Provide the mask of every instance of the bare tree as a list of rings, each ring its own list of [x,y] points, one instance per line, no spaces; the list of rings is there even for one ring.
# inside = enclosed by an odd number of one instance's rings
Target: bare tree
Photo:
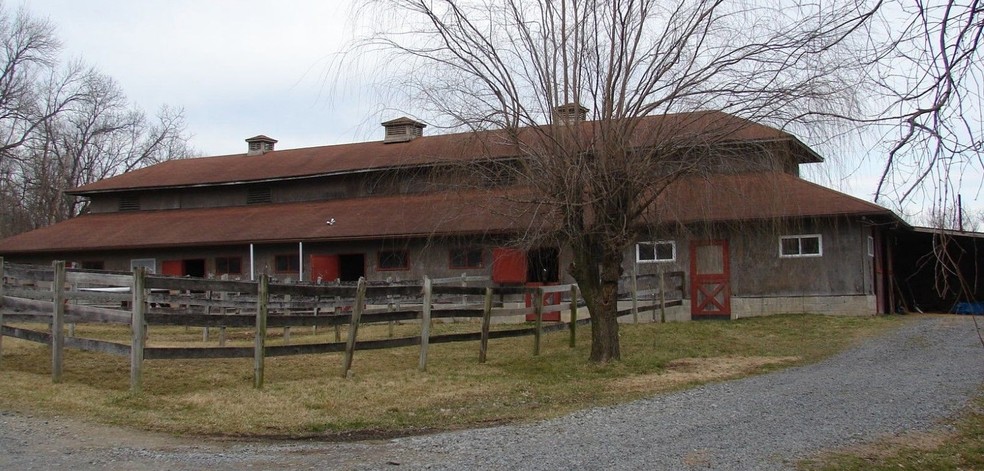
[[[381,50],[394,55],[385,61],[388,90],[406,90],[413,106],[446,127],[501,131],[480,134],[515,148],[520,162],[515,175],[530,192],[524,203],[544,216],[523,237],[530,246],[550,240],[570,247],[574,261],[568,271],[578,283],[592,316],[591,361],[606,362],[620,358],[616,313],[617,289],[625,251],[644,227],[654,228],[663,222],[652,208],[666,187],[683,176],[710,171],[736,149],[727,145],[749,122],[734,117],[812,132],[813,119],[850,113],[859,104],[853,79],[859,75],[848,42],[873,12],[851,2],[827,4],[792,2],[771,6],[743,2],[627,0],[605,1],[544,0],[538,1],[500,0],[376,0],[364,11],[375,29],[362,50]],[[642,117],[664,115],[658,126]],[[702,113],[708,109],[729,113]]]
[[[869,80],[881,107],[866,120],[888,129],[881,137],[886,149],[880,180],[874,196],[876,201],[887,194],[900,206],[918,193],[929,193],[941,208],[953,208],[962,174],[968,170],[984,171],[984,107],[981,84],[984,79],[984,57],[980,47],[984,34],[984,3],[978,0],[951,0],[908,2],[900,0],[879,5],[879,14],[867,30],[873,36],[867,59],[871,64]]]
[[[0,2],[0,238],[74,217],[84,211],[86,203],[62,191],[161,161],[193,155],[195,151],[188,146],[182,110],[163,106],[153,119],[131,106],[117,82],[77,62],[61,66],[56,57],[59,47],[52,24],[32,17],[23,9],[11,16]]]

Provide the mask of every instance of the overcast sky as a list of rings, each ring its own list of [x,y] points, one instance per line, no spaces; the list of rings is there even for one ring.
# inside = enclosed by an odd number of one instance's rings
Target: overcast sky
[[[247,138],[261,133],[279,140],[278,148],[292,148],[380,139],[379,122],[398,117],[398,112],[378,112],[386,107],[365,85],[373,82],[371,75],[363,78],[350,71],[337,86],[330,67],[355,34],[348,0],[53,0],[31,0],[24,4],[34,15],[51,20],[63,45],[63,58],[79,58],[117,81],[133,103],[151,115],[163,104],[184,108],[192,145],[207,155],[244,153]],[[819,182],[870,201],[878,176],[877,165],[858,163],[858,159],[827,155],[828,163],[810,175]],[[964,205],[970,209],[982,208],[979,174],[965,182]],[[7,8],[13,10],[21,4],[7,0]]]
[[[55,25],[66,58],[79,58],[117,81],[130,99],[149,114],[164,104],[184,108],[193,145],[208,155],[239,153],[245,150],[245,138],[261,133],[279,140],[280,148],[295,148],[368,139],[365,110],[376,108],[347,92],[344,100],[333,99],[338,90],[329,76],[332,60],[354,34],[345,28],[351,13],[346,1],[309,0],[284,2],[253,0],[31,0],[25,4],[34,15],[47,18]]]

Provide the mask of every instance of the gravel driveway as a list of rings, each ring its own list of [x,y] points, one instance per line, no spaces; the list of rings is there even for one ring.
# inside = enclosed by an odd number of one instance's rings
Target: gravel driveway
[[[0,412],[0,469],[176,469],[606,469],[763,469],[789,469],[794,461],[821,450],[855,444],[880,436],[927,429],[959,410],[984,384],[984,351],[970,316],[923,317],[821,363],[655,397],[619,406],[586,410],[562,418],[526,425],[499,427],[373,442],[335,444],[310,442],[230,442],[194,440],[147,434],[59,419],[41,419]]]

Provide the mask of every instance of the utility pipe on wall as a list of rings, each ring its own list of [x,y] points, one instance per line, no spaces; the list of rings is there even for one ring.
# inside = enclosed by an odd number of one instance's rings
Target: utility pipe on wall
[[[299,263],[298,282],[303,280],[303,271],[304,266],[303,262],[304,256],[303,246],[303,242],[298,242],[299,250]]]
[[[250,280],[255,282],[255,276],[254,249],[254,245],[251,243],[249,246],[250,269]]]

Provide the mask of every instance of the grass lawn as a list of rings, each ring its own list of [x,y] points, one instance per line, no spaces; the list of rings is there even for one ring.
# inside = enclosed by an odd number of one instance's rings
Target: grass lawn
[[[905,316],[847,317],[789,315],[721,322],[621,325],[622,362],[600,367],[588,362],[589,328],[580,328],[577,349],[568,348],[568,332],[545,334],[540,357],[532,355],[532,337],[491,340],[486,364],[478,364],[478,342],[431,345],[427,372],[417,371],[419,349],[412,347],[355,353],[352,378],[340,378],[341,353],[267,358],[265,388],[252,389],[252,359],[214,360],[146,360],[142,394],[129,394],[129,359],[66,349],[62,384],[50,381],[50,351],[48,347],[5,337],[0,368],[0,409],[43,414],[59,414],[94,421],[183,435],[308,437],[331,439],[380,437],[542,419],[589,407],[625,402],[653,394],[819,360],[869,336],[905,322]],[[149,346],[203,345],[201,330],[178,327],[151,327]],[[125,328],[79,325],[77,336],[125,341],[130,336]],[[324,328],[316,337],[310,328],[293,328],[291,343],[334,342],[334,332]],[[437,324],[432,333],[478,330],[477,324]],[[388,337],[387,326],[360,327],[360,339]],[[250,331],[228,331],[229,345],[251,345]],[[418,334],[420,325],[397,325],[396,336]]]

